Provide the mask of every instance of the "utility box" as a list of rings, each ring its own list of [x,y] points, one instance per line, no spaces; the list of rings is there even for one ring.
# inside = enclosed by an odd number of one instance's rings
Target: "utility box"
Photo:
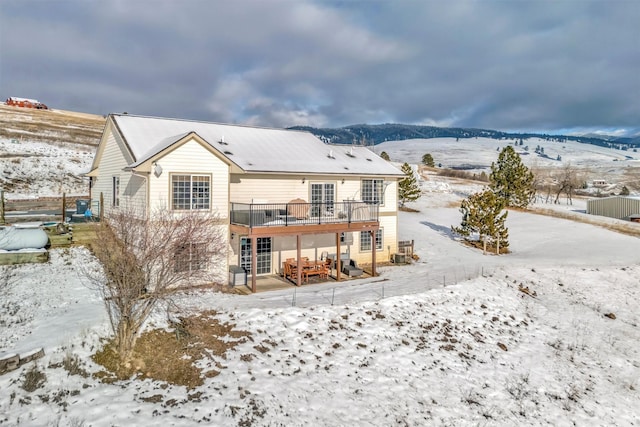
[[[83,215],[86,211],[89,205],[89,201],[87,200],[82,200],[78,199],[80,200],[76,200],[76,213],[79,214]]]
[[[247,285],[247,274],[244,268],[238,266],[232,265],[229,269],[229,286]]]
[[[403,264],[407,263],[407,257],[405,254],[401,254],[397,253],[391,256],[391,262],[397,264]]]

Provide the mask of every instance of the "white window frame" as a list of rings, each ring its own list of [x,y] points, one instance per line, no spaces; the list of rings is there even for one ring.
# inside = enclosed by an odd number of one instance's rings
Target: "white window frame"
[[[335,211],[336,195],[336,182],[324,182],[318,181],[316,182],[311,182],[309,188],[309,199],[312,205],[312,216],[316,216],[333,215]],[[320,194],[314,193],[314,187],[316,187],[320,185]],[[318,204],[325,208],[320,210]]]
[[[112,206],[117,208],[120,204],[120,177],[118,176],[112,176]]]
[[[360,231],[360,252],[371,252],[372,248],[371,236],[369,231]],[[376,251],[383,250],[384,245],[383,243],[384,235],[383,228],[379,228],[376,232]],[[364,245],[366,242],[366,248]]]
[[[373,204],[384,205],[384,179],[361,179],[361,195],[362,201],[369,204]]]
[[[176,173],[171,175],[171,210],[178,211],[198,210],[207,211],[211,209],[211,176],[206,174],[198,174]],[[188,184],[188,187],[180,188],[177,189],[176,186],[179,182],[175,180],[180,177],[190,179],[187,181],[179,181]],[[176,199],[176,196],[180,190],[184,191],[180,199]],[[204,188],[206,196],[196,194]],[[206,187],[200,187],[199,184],[207,183]]]
[[[200,243],[188,242],[177,246],[175,253],[174,267],[176,272],[190,272],[207,269],[209,261],[207,257],[206,243]]]

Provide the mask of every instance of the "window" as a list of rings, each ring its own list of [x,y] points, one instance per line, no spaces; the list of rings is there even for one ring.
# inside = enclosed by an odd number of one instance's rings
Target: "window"
[[[210,177],[202,175],[172,175],[172,210],[208,210],[210,207]]]
[[[207,252],[205,243],[187,243],[185,244],[180,244],[176,249],[174,262],[176,272],[188,272],[207,269]]]
[[[256,274],[271,274],[271,265],[272,261],[271,250],[272,242],[270,237],[256,238],[257,249],[257,255]],[[253,241],[249,238],[243,237],[240,242],[241,248],[241,255],[240,266],[250,273],[252,266],[252,247]]]
[[[360,251],[363,252],[371,251],[372,245],[371,239],[371,235],[369,231],[360,231]],[[376,232],[376,250],[383,250],[383,230],[379,228]]]
[[[335,198],[335,187],[334,183],[312,183],[311,186],[311,197],[310,197],[312,205],[311,212],[311,216],[333,215]]]
[[[383,204],[383,180],[379,179],[363,179],[361,185],[362,185],[361,189],[362,199],[365,203],[374,204]]]
[[[117,176],[113,176],[112,179],[112,206],[116,207],[119,206],[119,188],[120,184],[119,177]]]

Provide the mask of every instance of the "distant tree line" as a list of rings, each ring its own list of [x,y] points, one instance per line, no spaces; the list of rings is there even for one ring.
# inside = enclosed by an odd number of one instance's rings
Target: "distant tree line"
[[[589,136],[563,135],[553,135],[533,133],[512,133],[492,130],[469,128],[449,128],[429,126],[397,124],[390,124],[370,125],[362,124],[348,126],[340,128],[317,128],[306,126],[295,126],[288,129],[308,131],[327,143],[342,144],[374,145],[393,140],[444,138],[473,138],[482,137],[500,140],[514,140],[519,145],[523,145],[523,139],[536,138],[557,142],[573,141],[624,150],[640,146],[640,138],[612,138]]]

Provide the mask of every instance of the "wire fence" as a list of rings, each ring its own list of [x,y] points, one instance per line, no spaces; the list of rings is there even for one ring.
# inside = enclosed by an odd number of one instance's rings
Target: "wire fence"
[[[375,301],[387,298],[415,294],[449,286],[480,277],[490,277],[501,267],[497,266],[478,265],[474,266],[461,266],[440,271],[432,270],[428,272],[417,271],[410,279],[385,277],[384,273],[379,277],[327,284],[318,284],[262,294],[255,294],[245,302],[248,306],[279,307],[307,307],[319,305],[341,305],[357,303],[367,301]],[[393,268],[411,268],[410,265],[405,267],[390,267]]]

